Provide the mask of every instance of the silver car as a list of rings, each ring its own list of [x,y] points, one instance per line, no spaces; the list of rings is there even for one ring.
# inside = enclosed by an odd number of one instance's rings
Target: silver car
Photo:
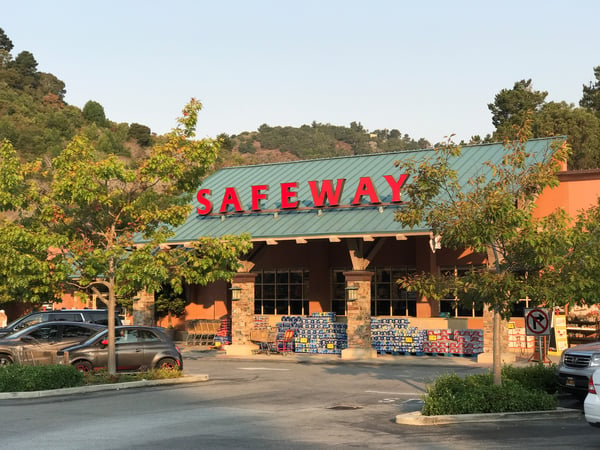
[[[562,390],[576,394],[582,398],[588,393],[589,382],[592,375],[596,369],[600,368],[600,342],[591,343],[575,346],[563,351],[557,370],[558,382]]]

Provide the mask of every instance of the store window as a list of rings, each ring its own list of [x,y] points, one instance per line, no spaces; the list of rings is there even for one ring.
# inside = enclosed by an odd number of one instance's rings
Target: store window
[[[371,285],[371,316],[416,316],[416,305],[417,295],[400,288],[396,281],[400,278],[415,272],[415,269],[411,267],[376,267]],[[344,274],[348,269],[333,270],[332,297],[332,311],[339,315],[346,315],[346,282]]]
[[[459,299],[453,293],[449,293],[444,299],[440,300],[440,312],[451,317],[483,317],[483,304],[478,304],[466,305],[462,303],[459,303]],[[442,274],[452,274],[457,277],[464,276],[469,271],[473,269],[473,267],[446,267],[441,269]]]
[[[345,270],[334,270],[333,273],[332,312],[334,312],[339,316],[346,316],[346,282],[345,277],[343,274],[347,269]]]
[[[308,289],[309,283],[309,272],[301,269],[278,269],[276,270],[268,270],[258,271],[255,281],[255,314],[268,315],[309,315]]]
[[[534,301],[528,298],[520,299],[519,302],[515,303],[511,306],[511,317],[525,317],[525,309],[531,308],[537,306]]]
[[[398,279],[415,273],[415,268],[403,266],[405,267],[375,267],[375,275],[372,284],[371,316],[405,316],[416,317],[416,311],[417,293],[413,292],[408,292],[398,285]]]

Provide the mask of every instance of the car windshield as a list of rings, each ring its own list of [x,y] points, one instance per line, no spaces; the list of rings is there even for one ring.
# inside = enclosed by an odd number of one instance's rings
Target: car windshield
[[[2,339],[9,340],[17,340],[21,338],[22,336],[27,335],[32,332],[32,327],[28,327],[15,332],[2,338]],[[34,330],[38,328],[33,328]]]
[[[5,327],[12,330],[20,330],[35,324],[42,322],[43,314],[34,314],[36,315],[22,317],[12,322]]]

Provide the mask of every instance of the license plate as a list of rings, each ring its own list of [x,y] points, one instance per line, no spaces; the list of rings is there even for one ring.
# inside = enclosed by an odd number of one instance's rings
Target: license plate
[[[566,385],[569,386],[574,387],[575,385],[575,380],[571,377],[567,377],[566,381]]]

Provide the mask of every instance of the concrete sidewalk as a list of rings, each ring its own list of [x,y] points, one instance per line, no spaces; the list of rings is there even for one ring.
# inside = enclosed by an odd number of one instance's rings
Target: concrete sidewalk
[[[176,385],[209,381],[209,375],[199,375],[189,376],[185,375],[178,378],[174,378],[154,380],[146,380],[118,383],[103,384],[79,386],[77,387],[38,391],[18,392],[0,392],[0,400],[15,399],[29,399],[81,394],[93,392],[106,391],[116,391],[153,386],[168,385]]]
[[[353,364],[405,364],[410,362],[425,364],[429,363],[442,364],[450,366],[474,366],[488,368],[492,368],[492,363],[478,362],[477,357],[465,356],[444,355],[384,354],[378,354],[377,358],[361,359],[342,359],[340,355],[335,354],[298,353],[293,352],[273,353],[267,354],[263,352],[250,355],[238,356],[228,355],[225,351],[192,345],[188,345],[184,342],[176,342],[184,358],[196,359],[203,358],[213,358],[237,360],[263,360],[302,363]],[[538,363],[532,360],[533,355],[515,355],[516,359],[511,365],[520,367]],[[558,355],[547,355],[548,364],[552,363],[557,364],[560,358]]]

